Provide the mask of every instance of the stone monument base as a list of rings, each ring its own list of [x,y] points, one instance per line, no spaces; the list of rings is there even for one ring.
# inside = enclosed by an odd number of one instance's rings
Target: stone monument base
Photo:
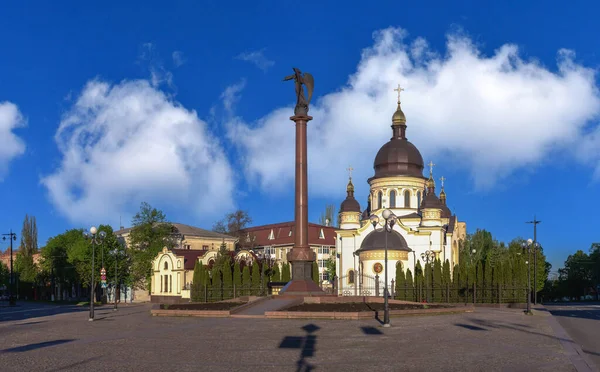
[[[280,295],[309,296],[321,296],[325,294],[319,285],[312,280],[312,261],[292,261],[292,280],[285,285],[280,291]]]

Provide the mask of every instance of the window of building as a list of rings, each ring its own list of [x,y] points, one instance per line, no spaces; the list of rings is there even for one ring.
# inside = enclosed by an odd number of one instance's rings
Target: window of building
[[[187,244],[185,245],[185,249],[190,250],[191,249],[191,245]]]
[[[330,248],[325,246],[322,246],[318,248],[318,253],[321,254],[330,254]]]
[[[383,192],[381,191],[379,191],[378,196],[378,201],[377,208],[383,208]]]
[[[420,208],[421,204],[421,191],[418,191],[417,194],[417,208]]]
[[[165,261],[164,264],[164,270],[168,270],[168,262]]]
[[[172,293],[172,275],[170,275],[169,278],[170,278],[169,283],[169,292]]]
[[[325,268],[326,266],[326,260],[321,260],[323,259],[319,260],[318,261],[318,267],[321,268]]]
[[[271,229],[270,233],[268,237],[268,240],[273,240],[275,239],[274,235],[274,231]]]
[[[396,191],[394,190],[393,189],[390,193],[390,208],[395,208],[396,206]]]
[[[319,273],[320,282],[321,281],[327,281],[329,280],[329,276],[327,272],[321,272],[323,273]]]
[[[164,292],[168,292],[169,277],[168,275],[164,275]]]
[[[404,192],[404,202],[405,208],[411,208],[410,193],[409,189]]]
[[[355,272],[354,270],[350,270],[347,277],[348,279],[348,284],[354,284],[355,282]]]
[[[163,290],[163,277],[161,274],[160,283],[160,291],[162,294]]]
[[[275,255],[276,251],[276,249],[275,248],[271,246],[268,246],[264,248],[264,254],[267,255]]]
[[[202,248],[204,250],[208,250],[209,248],[209,246],[207,245],[203,245]]]
[[[320,239],[325,239],[324,233],[323,229],[320,229],[319,238]]]

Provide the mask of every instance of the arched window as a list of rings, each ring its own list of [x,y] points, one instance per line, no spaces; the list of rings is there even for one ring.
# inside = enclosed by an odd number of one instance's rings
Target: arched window
[[[390,193],[390,200],[389,207],[391,208],[395,208],[396,206],[396,191],[394,190],[393,189]]]
[[[383,208],[383,202],[382,204],[383,196],[383,192],[381,191],[379,191],[378,196],[378,205],[377,207],[378,209]]]
[[[420,208],[421,204],[421,193],[419,190],[417,193],[417,208]]]
[[[350,270],[348,273],[348,284],[354,284],[355,280],[355,274],[354,270]]]
[[[410,191],[408,190],[407,189],[404,193],[404,204],[405,208],[411,208],[410,195]]]
[[[164,265],[164,270],[168,270],[168,264],[165,260]]]

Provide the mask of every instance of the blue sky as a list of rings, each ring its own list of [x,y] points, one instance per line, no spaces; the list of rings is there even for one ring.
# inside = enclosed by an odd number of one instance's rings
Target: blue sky
[[[120,217],[126,226],[143,200],[165,211],[171,220],[208,228],[227,212],[237,208],[248,209],[256,224],[293,220],[293,123],[289,120],[295,99],[291,83],[280,81],[296,67],[314,74],[316,83],[309,134],[310,219],[316,221],[327,203],[339,204],[345,196],[346,168],[352,165],[358,200],[364,208],[374,155],[390,136],[390,120],[395,107],[394,85],[403,84],[403,108],[408,120],[407,136],[421,151],[426,161],[434,160],[436,177],[445,176],[449,204],[472,233],[476,228],[489,229],[499,241],[532,236],[532,227],[524,223],[538,214],[538,235],[556,271],[568,254],[600,240],[597,232],[600,150],[597,25],[593,15],[600,10],[595,2],[495,2],[485,6],[480,2],[422,2],[416,5],[402,2],[301,2],[282,1],[226,2],[103,2],[94,4],[21,1],[4,4],[0,12],[0,192],[2,200],[0,228],[19,232],[25,213],[37,216],[40,242],[69,228],[105,223],[118,227]]]

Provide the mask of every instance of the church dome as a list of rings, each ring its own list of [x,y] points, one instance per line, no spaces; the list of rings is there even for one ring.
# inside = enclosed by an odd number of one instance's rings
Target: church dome
[[[400,106],[400,101],[396,111],[392,117],[392,126],[393,135],[389,142],[383,145],[378,152],[375,158],[374,165],[375,174],[372,179],[387,177],[402,176],[409,176],[423,178],[422,172],[424,168],[423,159],[417,147],[407,140],[406,135],[406,118]]]
[[[355,199],[354,194],[354,187],[350,178],[347,188],[347,196],[345,200],[341,204],[340,209],[340,213],[345,212],[356,212],[360,213],[361,211],[359,202]]]
[[[384,250],[386,245],[385,244],[386,235],[388,235],[387,239],[387,244],[388,250],[397,251],[405,251],[409,252],[412,251],[408,246],[406,241],[403,236],[394,230],[390,233],[386,233],[383,228],[370,232],[365,238],[361,244],[360,248],[357,252],[371,251],[376,250]]]

